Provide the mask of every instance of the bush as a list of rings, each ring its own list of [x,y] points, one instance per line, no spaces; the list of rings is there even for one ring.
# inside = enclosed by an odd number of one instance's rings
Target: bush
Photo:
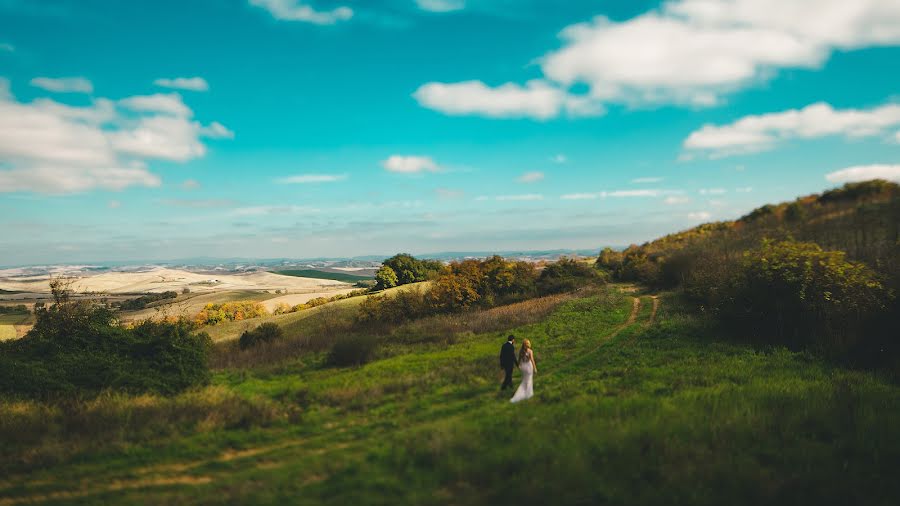
[[[269,314],[263,305],[256,301],[237,301],[220,304],[209,303],[195,316],[194,321],[199,325],[214,325],[226,321],[238,321],[266,316]]]
[[[327,363],[332,366],[339,367],[358,366],[369,362],[373,358],[377,348],[377,341],[374,337],[368,336],[354,336],[341,338],[335,342],[327,358]]]
[[[160,293],[154,293],[123,301],[120,305],[121,310],[139,310],[145,308],[152,303],[164,300],[177,298],[178,294],[174,291],[168,291]]]
[[[254,329],[243,332],[239,339],[239,345],[242,350],[248,349],[262,343],[267,343],[276,340],[282,339],[284,335],[283,329],[275,323],[267,322],[259,326]]]
[[[537,280],[537,290],[542,295],[546,295],[571,291],[601,280],[599,273],[590,265],[573,259],[563,258],[544,268]]]
[[[105,389],[172,394],[209,381],[207,356],[210,340],[206,334],[195,334],[189,321],[159,322],[146,321],[130,329],[119,326],[112,312],[103,307],[65,301],[37,310],[35,327],[21,339],[0,343],[0,392],[19,397],[42,398],[65,396],[93,395]]]
[[[735,328],[750,333],[756,338],[798,347],[809,346],[828,353],[843,353],[861,344],[866,337],[864,329],[870,320],[884,311],[894,297],[880,282],[873,271],[862,263],[846,261],[844,252],[824,250],[816,244],[791,241],[773,242],[765,241],[761,247],[745,254],[738,271],[724,291],[718,310],[723,320]]]

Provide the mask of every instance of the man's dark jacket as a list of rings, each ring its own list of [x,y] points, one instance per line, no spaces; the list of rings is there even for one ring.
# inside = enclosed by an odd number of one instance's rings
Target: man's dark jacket
[[[500,355],[500,365],[502,369],[511,369],[516,365],[515,346],[511,342],[507,341],[506,343],[502,345]]]

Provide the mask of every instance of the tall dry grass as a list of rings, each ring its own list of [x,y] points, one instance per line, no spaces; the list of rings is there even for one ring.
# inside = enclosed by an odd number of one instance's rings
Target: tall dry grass
[[[3,457],[0,461],[0,473],[25,471],[60,462],[86,450],[122,447],[132,443],[151,440],[158,441],[179,435],[235,428],[247,428],[255,426],[268,426],[297,419],[300,415],[299,407],[275,402],[261,397],[244,397],[222,386],[210,386],[170,397],[149,394],[133,396],[121,393],[106,392],[93,399],[49,403],[34,401],[0,401],[0,446],[4,447]]]

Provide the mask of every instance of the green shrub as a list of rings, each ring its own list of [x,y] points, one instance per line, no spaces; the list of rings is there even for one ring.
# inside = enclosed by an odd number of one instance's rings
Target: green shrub
[[[174,291],[168,291],[160,293],[154,293],[123,301],[120,305],[121,310],[139,310],[145,308],[152,303],[164,300],[177,298],[178,294]]]
[[[546,295],[571,291],[601,280],[599,273],[590,265],[573,259],[563,258],[556,262],[546,266],[537,279],[537,291],[542,295]]]
[[[263,343],[267,343],[276,340],[282,339],[284,335],[283,329],[275,323],[267,322],[259,326],[254,329],[243,332],[239,339],[239,344],[240,348],[245,350]]]
[[[372,360],[377,349],[377,341],[374,337],[368,336],[354,336],[339,339],[334,343],[327,357],[327,363],[332,366],[339,367],[357,366],[367,363]]]
[[[105,308],[84,303],[63,302],[37,310],[35,327],[21,339],[0,343],[0,392],[16,397],[43,398],[76,395],[93,395],[105,389],[172,394],[192,386],[206,383],[209,379],[207,356],[210,340],[206,334],[195,334],[190,322],[143,322],[130,329],[118,325],[112,312]]]
[[[808,346],[830,353],[843,353],[861,344],[866,337],[864,329],[870,320],[885,311],[893,296],[882,284],[872,270],[863,264],[845,260],[845,252],[824,250],[816,244],[791,241],[773,242],[765,241],[761,247],[745,254],[738,271],[724,291],[718,311],[723,320],[735,328],[751,333],[757,338],[794,346]]]

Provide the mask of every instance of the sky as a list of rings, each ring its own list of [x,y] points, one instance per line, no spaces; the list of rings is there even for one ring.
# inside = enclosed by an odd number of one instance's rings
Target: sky
[[[734,219],[758,206],[873,177],[900,180],[900,2],[893,0],[617,0],[341,0],[0,0],[0,265],[221,258],[302,258],[463,251],[497,251],[626,246],[713,220]]]

